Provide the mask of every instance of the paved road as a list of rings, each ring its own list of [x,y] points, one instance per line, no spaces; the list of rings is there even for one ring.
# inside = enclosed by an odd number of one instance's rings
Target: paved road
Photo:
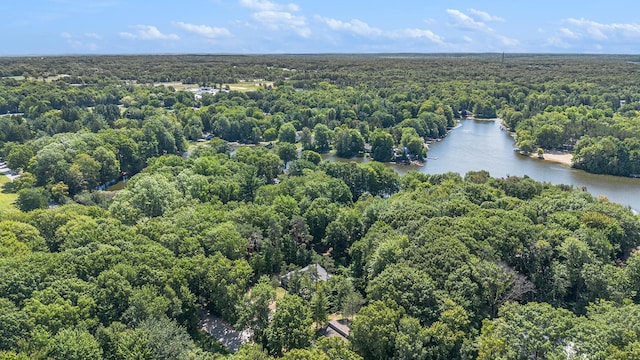
[[[19,175],[12,170],[7,167],[5,162],[0,162],[0,174],[7,176],[11,181],[13,181],[18,178],[19,178]]]
[[[219,317],[212,315],[207,311],[199,314],[200,324],[203,330],[215,338],[232,352],[237,352],[241,345],[249,341],[251,337],[251,332],[247,330],[242,331],[242,332],[234,330],[230,325],[225,322]]]

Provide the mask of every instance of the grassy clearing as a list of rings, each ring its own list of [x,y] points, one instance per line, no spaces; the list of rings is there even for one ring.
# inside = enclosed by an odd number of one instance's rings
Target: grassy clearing
[[[177,91],[185,90],[190,89],[197,89],[199,86],[196,84],[185,84],[178,82],[160,82],[158,83],[154,83],[154,86],[159,86],[172,87]]]
[[[0,213],[7,211],[17,210],[13,203],[16,199],[18,195],[14,194],[6,193],[2,192],[6,183],[10,182],[9,178],[3,175],[0,175]]]
[[[254,91],[259,89],[261,84],[264,85],[269,85],[273,86],[273,82],[242,82],[240,83],[223,85],[223,89],[227,85],[228,85],[230,90],[240,91],[241,92]]]
[[[5,79],[12,79],[20,81],[25,80],[25,77],[23,76],[8,76],[4,77],[1,78]]]
[[[124,181],[120,181],[112,185],[107,188],[107,191],[118,191],[123,190],[126,186],[126,182]]]
[[[228,90],[231,90],[243,92],[254,91],[258,89],[263,85],[268,86],[273,86],[273,82],[268,82],[252,81],[250,82],[244,82],[229,84],[222,84],[222,89],[226,89],[228,85]],[[198,89],[200,85],[194,84],[185,84],[178,82],[160,82],[152,84],[155,86],[163,86],[167,87],[171,86],[177,91],[193,89]],[[136,85],[147,85],[143,84],[133,83]]]
[[[287,292],[284,288],[280,287],[278,287],[275,289],[276,295],[276,300],[278,300],[283,298]]]
[[[44,79],[46,82],[50,82],[54,81],[67,77],[71,76],[67,74],[58,74],[60,75],[49,76]]]
[[[205,145],[207,143],[205,142],[201,142],[189,140],[188,143],[187,151],[192,151],[197,148]]]

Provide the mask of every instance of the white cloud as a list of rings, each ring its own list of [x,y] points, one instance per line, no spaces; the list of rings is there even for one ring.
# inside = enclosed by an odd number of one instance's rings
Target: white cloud
[[[640,40],[640,24],[636,23],[602,23],[595,21],[582,18],[569,18],[562,20],[563,26],[559,27],[547,40],[547,45],[565,49],[588,49],[588,51],[601,51],[603,45],[610,44],[634,44]]]
[[[318,20],[324,23],[328,26],[333,30],[350,32],[361,36],[372,37],[381,36],[383,33],[383,31],[377,28],[369,26],[368,24],[358,19],[354,19],[348,22],[343,21],[335,19],[323,17],[317,17]]]
[[[120,36],[126,39],[137,40],[180,40],[179,36],[175,34],[164,34],[154,26],[146,25],[136,25],[131,27],[136,30],[135,33],[125,32],[120,32]]]
[[[67,32],[63,32],[60,36],[65,39],[67,43],[72,49],[76,50],[91,51],[95,51],[99,49],[99,47],[96,43],[92,42],[85,42],[82,36],[79,37]],[[86,35],[85,33],[84,37],[91,37]]]
[[[577,26],[583,30],[594,39],[602,40],[606,40],[607,36],[603,32],[603,30],[606,30],[608,26],[603,24],[598,23],[593,21],[589,21],[584,19],[576,19],[570,18],[564,21],[570,24]]]
[[[485,32],[491,32],[494,30],[488,26],[484,23],[479,21],[475,21],[474,19],[460,11],[455,9],[446,9],[446,12],[455,20],[454,26],[460,28],[471,30],[477,30]]]
[[[503,22],[506,20],[502,18],[497,16],[490,15],[489,13],[471,8],[467,10],[474,15],[474,17],[482,21],[487,22]]]
[[[135,40],[137,38],[134,34],[126,32],[120,32],[119,35],[123,38],[131,40]]]
[[[503,35],[495,34],[494,37],[500,41],[503,45],[508,46],[517,46],[519,43],[519,41],[515,39],[513,39]]]
[[[240,5],[254,11],[251,16],[254,20],[271,30],[291,30],[300,36],[305,38],[311,36],[311,29],[308,27],[306,18],[302,16],[292,14],[299,11],[300,7],[294,3],[284,4],[275,3],[268,0],[239,0]]]
[[[103,39],[101,38],[103,37],[96,33],[85,33],[82,35],[75,36],[67,32],[65,32],[60,35],[64,38],[70,39],[73,38],[82,38],[82,37],[90,39],[98,40]]]
[[[302,16],[297,16],[285,11],[260,11],[252,14],[253,19],[261,23],[269,29],[273,30],[288,29],[295,31],[300,37],[308,37],[311,35],[311,31],[307,25],[306,17]]]
[[[580,38],[580,35],[577,34],[570,30],[571,29],[565,28],[564,27],[560,29],[560,32],[563,37],[572,39],[576,39]]]
[[[296,12],[300,10],[299,6],[295,4],[291,3],[285,5],[277,4],[267,0],[240,0],[240,4],[244,7],[257,11],[289,11]]]
[[[468,36],[465,36],[463,37],[464,41],[465,41],[470,43],[474,41],[473,40],[472,38]]]
[[[434,33],[430,30],[424,29],[409,28],[407,29],[400,30],[391,33],[391,37],[408,38],[415,38],[413,39],[422,38],[427,39],[435,43],[444,44],[444,41],[442,37]]]
[[[470,16],[456,9],[446,9],[446,11],[455,22],[451,26],[464,30],[477,32],[481,32],[499,41],[502,45],[511,47],[519,44],[518,40],[499,34],[492,28],[482,21],[475,20]],[[496,17],[484,12],[472,9],[469,10],[480,19],[487,18],[491,21],[504,21],[504,19]]]
[[[427,29],[410,28],[390,31],[384,31],[378,28],[370,26],[370,25],[358,19],[353,19],[347,22],[331,18],[316,16],[316,20],[317,20],[325,24],[331,29],[337,31],[342,31],[355,34],[359,36],[373,38],[377,38],[381,37],[394,39],[405,38],[418,39],[420,38],[427,39],[435,43],[443,44],[443,38]]]
[[[547,39],[547,41],[546,45],[549,46],[566,49],[571,47],[570,46],[569,44],[559,37],[554,36]]]
[[[578,33],[596,40],[607,40],[611,38],[615,39],[624,38],[640,38],[640,24],[636,23],[613,23],[607,24],[581,18],[582,19],[568,18],[563,21],[573,27],[572,31]]]
[[[225,28],[216,27],[212,27],[205,25],[200,25],[192,24],[181,22],[173,22],[173,26],[174,25],[184,30],[198,34],[205,37],[213,39],[213,38],[226,37],[230,36],[231,34],[229,30]]]

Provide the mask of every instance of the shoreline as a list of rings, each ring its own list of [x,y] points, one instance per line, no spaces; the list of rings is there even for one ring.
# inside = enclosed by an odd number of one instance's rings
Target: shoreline
[[[497,117],[493,118],[476,118],[472,116],[470,117],[469,117],[458,119],[459,120],[467,120],[482,121],[491,122],[498,121],[502,121],[502,119]]]
[[[571,167],[572,165],[572,159],[573,155],[569,152],[557,151],[551,151],[543,153],[544,158],[540,159],[536,153],[529,154],[529,157],[545,161],[558,163],[564,165]]]
[[[529,156],[531,158],[549,162],[557,163],[565,166],[572,167],[573,163],[572,161],[573,155],[572,153],[565,151],[549,150],[545,150],[544,155],[543,153],[543,158],[539,158],[536,152],[532,152]],[[516,142],[516,133],[506,130],[510,137],[512,137]]]

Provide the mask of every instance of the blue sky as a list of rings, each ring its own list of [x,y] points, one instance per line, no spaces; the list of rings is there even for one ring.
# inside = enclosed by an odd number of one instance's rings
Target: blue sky
[[[59,54],[222,53],[277,53],[476,52],[592,53],[640,54],[640,6],[636,0],[568,2],[560,0],[516,1],[438,1],[418,0],[398,1],[300,0],[286,1],[270,0],[27,0],[1,0],[0,55]]]

